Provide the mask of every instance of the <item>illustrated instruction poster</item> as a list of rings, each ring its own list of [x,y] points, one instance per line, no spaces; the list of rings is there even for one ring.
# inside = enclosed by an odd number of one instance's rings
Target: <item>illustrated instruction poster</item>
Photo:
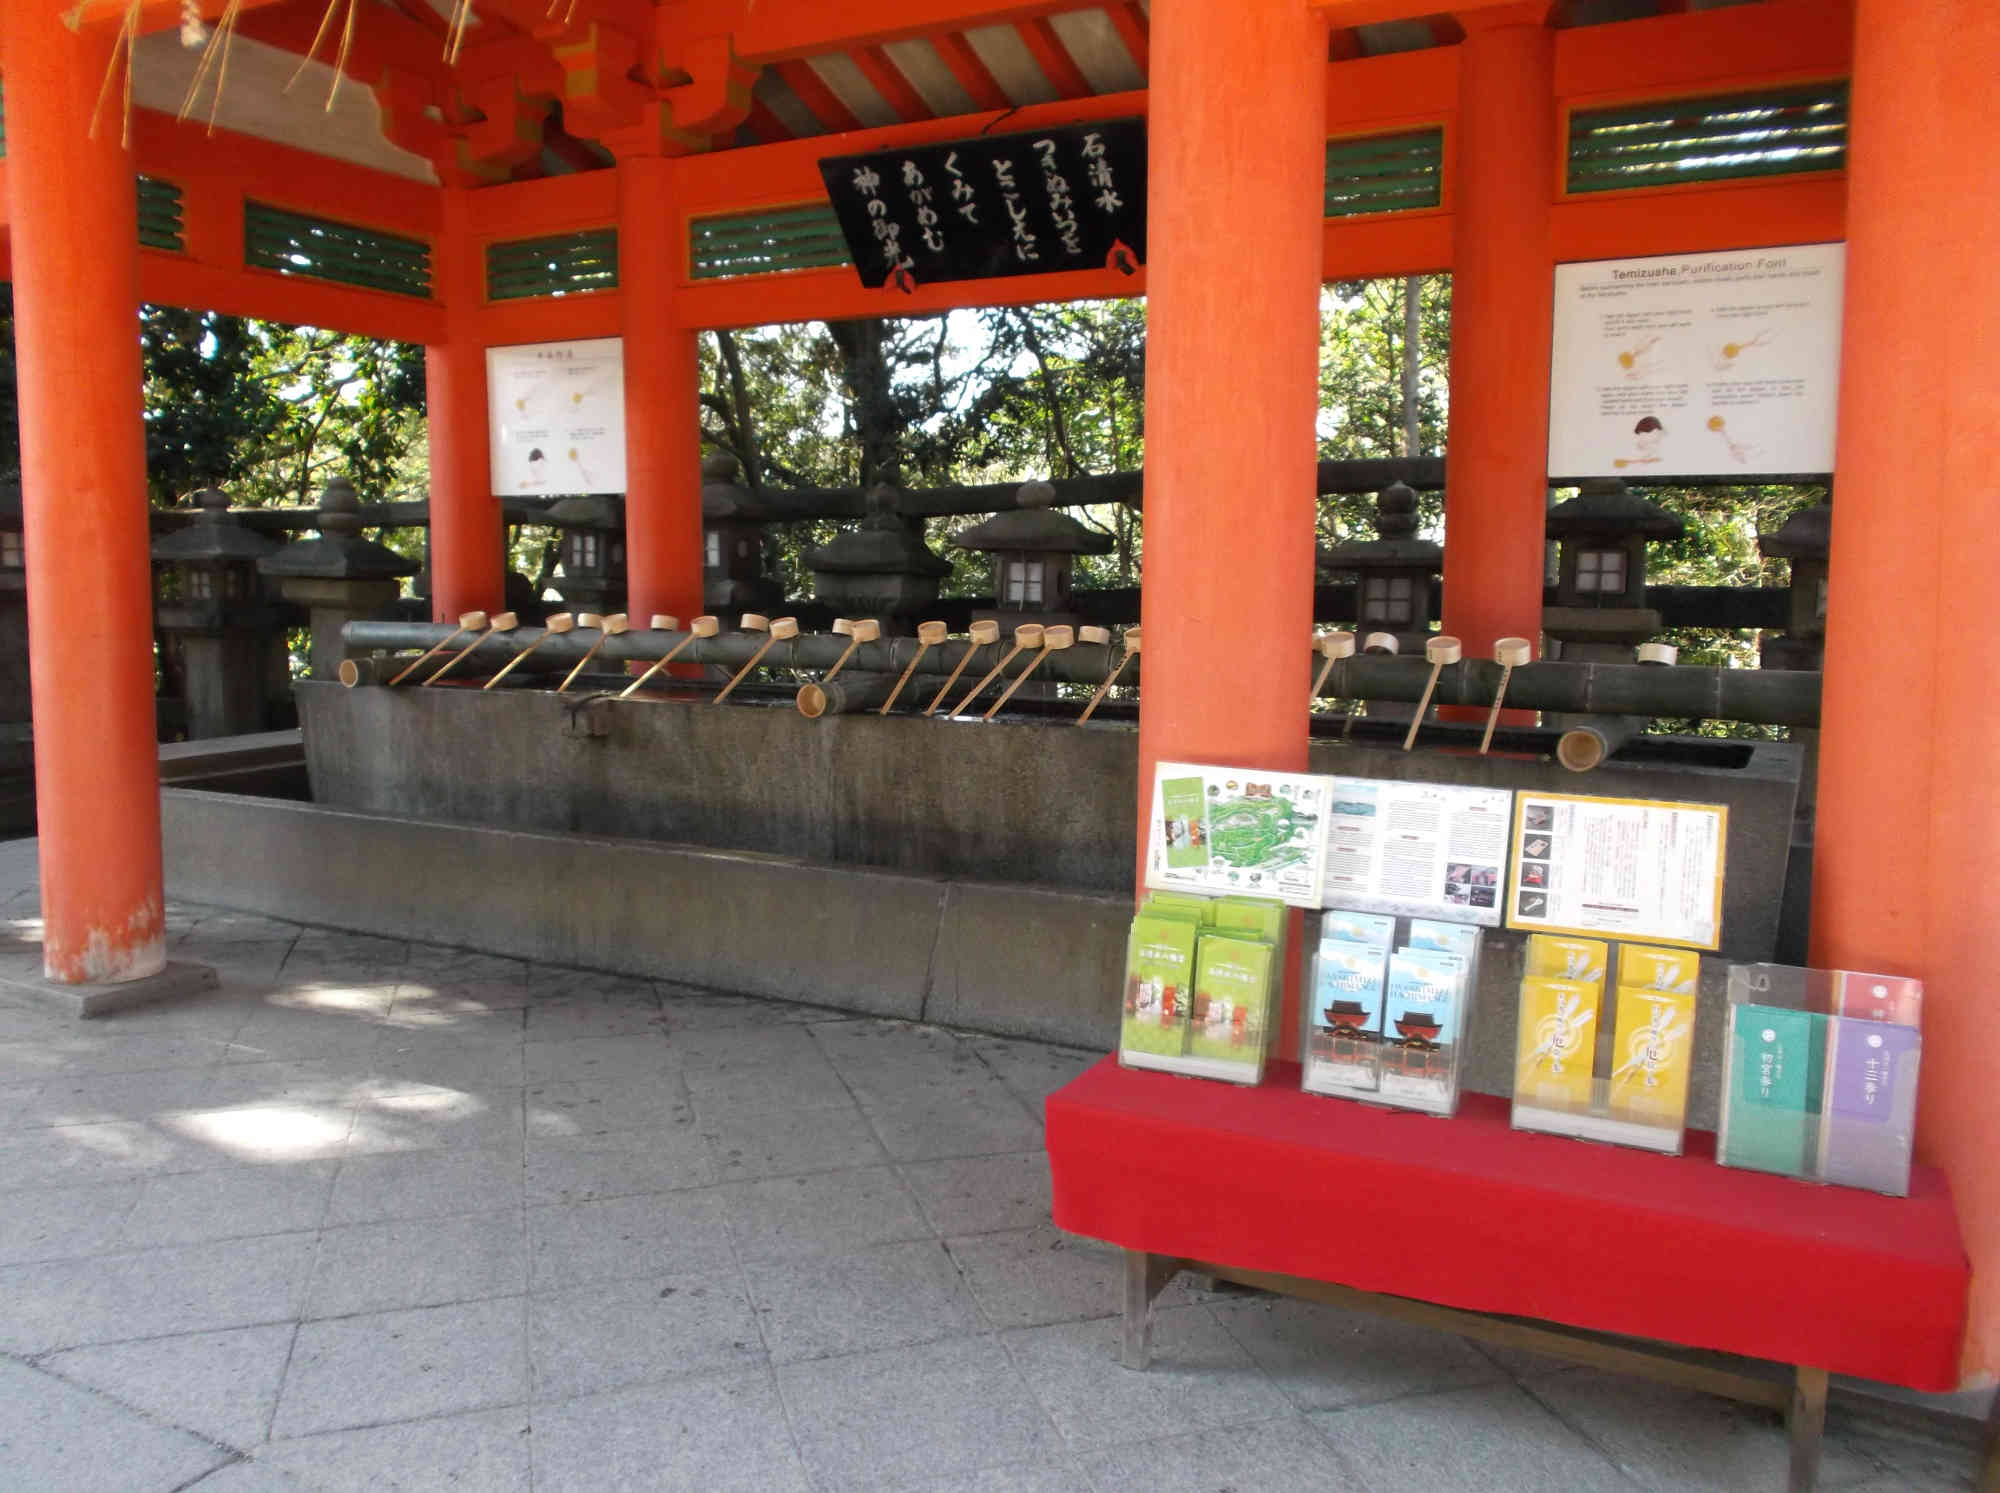
[[[1514,884],[1508,906],[1507,926],[1528,931],[1568,933],[1715,949],[1720,940],[1728,814],[1727,806],[1521,792],[1516,801]]]
[[[1325,907],[1382,914],[1425,917],[1497,928],[1504,910],[1513,794],[1510,790],[1342,777],[1323,779],[1328,786],[1328,825],[1323,897]]]
[[[588,340],[488,348],[487,359],[491,474],[495,494],[573,495],[591,493],[622,493],[626,490],[624,387],[621,338]]]
[[[1553,478],[1820,473],[1833,470],[1845,246],[1833,243],[1702,254],[1563,264],[1556,267],[1548,470]]]
[[[1297,907],[1319,907],[1325,850],[1327,779],[1310,775],[1162,762],[1157,764],[1148,833],[1146,886],[1209,894],[1233,893],[1277,898]]]

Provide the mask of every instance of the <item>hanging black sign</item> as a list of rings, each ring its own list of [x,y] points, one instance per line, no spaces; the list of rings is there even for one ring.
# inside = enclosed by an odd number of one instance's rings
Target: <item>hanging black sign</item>
[[[1145,259],[1146,139],[1144,118],[1128,118],[1022,133],[980,137],[895,151],[822,159],[820,170],[862,281],[872,289],[893,281],[904,285],[1110,267],[1132,271]]]

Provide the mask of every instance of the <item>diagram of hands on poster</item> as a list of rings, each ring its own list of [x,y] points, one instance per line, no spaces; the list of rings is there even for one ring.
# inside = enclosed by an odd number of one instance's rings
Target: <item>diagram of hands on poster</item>
[[[1626,475],[1640,477],[1828,471],[1832,468],[1844,246],[1827,244],[1557,265],[1551,389],[1549,471],[1562,478]]]
[[[619,493],[625,490],[625,432],[621,338],[488,348],[489,430],[492,479],[495,492],[548,494]]]

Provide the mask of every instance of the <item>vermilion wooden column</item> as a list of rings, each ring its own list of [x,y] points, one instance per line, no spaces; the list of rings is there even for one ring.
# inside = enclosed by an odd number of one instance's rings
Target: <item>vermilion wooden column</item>
[[[1140,822],[1145,823],[1154,763],[1163,757],[1300,771],[1306,763],[1313,591],[1318,332],[1324,186],[1327,23],[1296,0],[1156,0],[1151,10],[1151,97],[1149,121],[1147,421]],[[1288,1010],[1280,1037],[1297,1027]]]
[[[491,481],[485,354],[475,328],[485,292],[483,259],[471,237],[468,188],[448,187],[443,190],[442,232],[435,251],[436,283],[447,312],[447,342],[426,348],[430,491],[431,600],[434,620],[450,620],[468,610],[498,611],[504,604],[504,523]]]
[[[1544,4],[1465,13],[1466,38],[1461,47],[1460,122],[1453,136],[1454,247],[1443,632],[1461,637],[1470,656],[1490,656],[1493,639],[1512,635],[1540,642],[1546,491],[1548,396],[1552,333],[1551,208],[1557,169],[1552,33],[1541,22]]]
[[[2000,565],[2000,503],[1991,464],[2000,445],[2000,281],[2000,163],[1985,146],[2000,136],[2000,108],[1988,74],[2000,47],[2000,11],[1984,0],[1862,0],[1856,10],[1848,197],[1848,250],[1813,899],[1813,959],[1820,965],[1916,974],[1927,981],[1918,1153],[1948,1170],[1974,1266],[1967,1378],[2000,1372],[2000,1170],[1992,1159],[2000,1124],[2000,1027],[2000,699],[1976,660],[1991,647],[1993,574]]]
[[[638,621],[660,611],[685,619],[701,612],[703,554],[700,506],[699,383],[695,332],[676,326],[673,311],[674,266],[682,260],[674,240],[668,161],[640,154],[619,159],[620,280],[626,412],[627,506],[626,556],[630,612]]]
[[[120,119],[115,90],[96,141],[86,134],[111,44],[103,30],[72,36],[47,0],[5,7],[7,179],[11,228],[45,969],[50,979],[73,983],[123,981],[157,973],[164,965],[162,852],[157,767],[149,544],[139,348],[135,164],[119,143]]]

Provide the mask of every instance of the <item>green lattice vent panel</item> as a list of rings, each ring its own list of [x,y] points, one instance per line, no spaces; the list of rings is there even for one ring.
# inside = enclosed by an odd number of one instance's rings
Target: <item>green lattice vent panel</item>
[[[1575,193],[1659,186],[1839,169],[1845,166],[1848,116],[1848,86],[1843,80],[1748,93],[1669,101],[1572,113],[1568,145],[1568,190]]]
[[[693,280],[765,274],[793,270],[844,266],[853,262],[832,206],[815,204],[694,220],[690,226],[690,267]]]
[[[431,294],[431,250],[427,243],[376,230],[290,212],[250,200],[245,205],[245,261],[248,266],[376,291],[426,298]]]
[[[141,176],[137,179],[138,239],[143,247],[179,253],[185,250],[181,188],[164,180]]]
[[[579,292],[615,289],[619,282],[618,239],[613,228],[488,245],[486,260],[489,300],[500,300],[565,295]]]
[[[1442,202],[1443,129],[1436,128],[1412,133],[1330,141],[1326,147],[1324,213],[1329,218],[1436,208]]]

